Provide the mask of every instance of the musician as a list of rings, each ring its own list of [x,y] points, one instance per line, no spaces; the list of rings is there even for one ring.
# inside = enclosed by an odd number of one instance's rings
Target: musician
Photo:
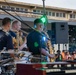
[[[32,52],[33,55],[38,55],[42,54],[51,58],[55,57],[54,56],[54,54],[49,54],[46,49],[46,44],[45,39],[46,39],[44,35],[41,34],[41,32],[42,32],[44,27],[44,23],[39,19],[35,19],[34,23],[35,27],[35,31],[34,29],[32,32],[31,31],[27,37],[27,46],[30,52]]]
[[[2,29],[0,31],[0,50],[3,50],[4,47],[6,47],[6,50],[13,49],[13,45],[12,38],[9,32],[11,24],[11,19],[7,17],[3,19],[2,22]]]
[[[21,29],[21,22],[17,20],[16,20],[14,21],[13,21],[12,25],[12,29],[10,31],[11,36],[12,34],[13,40],[14,48],[23,49],[25,47],[23,45],[25,42],[23,35],[24,34],[20,31]]]

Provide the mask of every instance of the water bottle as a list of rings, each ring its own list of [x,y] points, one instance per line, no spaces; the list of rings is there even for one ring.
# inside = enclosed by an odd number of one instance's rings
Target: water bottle
[[[62,59],[61,54],[59,57],[60,62]]]

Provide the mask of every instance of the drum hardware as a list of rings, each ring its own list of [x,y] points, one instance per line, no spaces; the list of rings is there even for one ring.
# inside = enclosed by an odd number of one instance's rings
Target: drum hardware
[[[12,61],[15,60],[13,58],[9,58],[9,59],[2,60],[0,64],[1,67],[2,65]]]
[[[9,70],[8,68],[9,68],[10,65],[7,66],[4,66],[4,64],[8,63],[13,61],[13,58],[5,59],[5,60],[0,61],[0,73],[1,75],[14,75],[14,74],[7,73],[7,71],[6,70]],[[10,69],[11,69],[11,68]]]
[[[14,59],[14,61],[11,61],[11,58],[8,57],[9,59],[7,60],[7,59],[5,59],[6,61],[4,61],[3,62],[1,61],[1,64],[2,66],[1,67],[2,67],[3,72],[1,73],[1,75],[3,74],[4,75],[5,74],[5,75],[8,75],[9,74],[9,75],[13,75],[14,74],[14,71],[12,69],[11,65],[9,64],[10,61],[14,63],[14,65],[16,65],[14,62],[15,62],[16,59],[14,58],[17,57],[18,58],[18,61],[22,62],[22,60],[21,59],[24,57],[25,58],[24,60],[26,61],[27,60],[27,63],[29,60],[28,60],[28,56],[31,55],[31,53],[26,51],[19,51],[16,49],[17,51],[15,52],[14,50],[10,50],[10,51],[1,51],[1,54],[9,54],[10,55],[11,54],[11,55],[14,54],[14,57],[12,57],[12,59]],[[16,66],[14,66],[13,68],[15,67],[16,68]],[[8,67],[6,68],[6,67]],[[18,51],[18,52],[17,51]],[[25,58],[26,57],[26,58]],[[27,58],[27,59],[26,59]],[[26,63],[26,62],[25,62]],[[7,63],[7,64],[6,64]],[[10,68],[10,69],[9,69]],[[7,70],[7,71],[6,70]]]
[[[29,55],[28,58],[28,62],[35,63],[40,63],[42,61],[43,62],[47,62],[46,57],[46,56],[41,55],[43,56],[37,55]]]

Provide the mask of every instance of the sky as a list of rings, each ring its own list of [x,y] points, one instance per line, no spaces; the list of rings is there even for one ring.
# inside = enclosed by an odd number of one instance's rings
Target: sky
[[[65,8],[76,9],[76,0],[45,0],[45,5],[48,6],[60,7]],[[24,2],[29,3],[38,4],[42,5],[43,4],[42,0],[21,0],[23,1],[19,0],[12,0],[15,1]]]

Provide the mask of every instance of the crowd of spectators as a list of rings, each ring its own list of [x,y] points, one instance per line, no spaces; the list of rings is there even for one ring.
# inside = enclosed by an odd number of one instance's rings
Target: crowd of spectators
[[[72,52],[66,51],[68,50],[63,50],[62,52],[59,50],[57,50],[56,59],[55,61],[65,61],[72,60],[76,60],[76,50]]]

